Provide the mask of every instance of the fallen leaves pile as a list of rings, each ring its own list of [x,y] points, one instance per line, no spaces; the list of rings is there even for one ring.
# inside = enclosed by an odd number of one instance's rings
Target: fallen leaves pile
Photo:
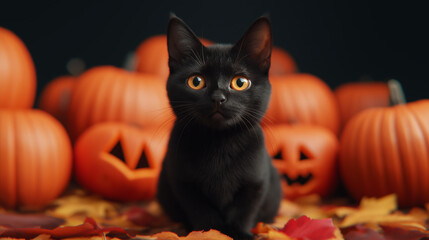
[[[226,240],[231,238],[215,230],[203,232],[198,231],[187,234],[180,223],[171,223],[155,201],[141,203],[123,204],[107,201],[97,196],[89,194],[79,189],[72,189],[65,195],[57,200],[43,212],[37,213],[17,213],[0,208],[0,238],[66,239],[83,238],[97,239],[184,240],[202,239],[211,240]],[[363,198],[359,205],[351,205],[346,199],[322,200],[316,196],[311,196],[293,201],[283,200],[277,217],[274,224],[259,223],[252,231],[256,240],[302,240],[345,239],[349,240],[372,239],[380,240],[401,239],[408,240],[429,238],[429,204],[424,207],[417,207],[410,209],[398,209],[395,195],[389,195],[382,198]]]

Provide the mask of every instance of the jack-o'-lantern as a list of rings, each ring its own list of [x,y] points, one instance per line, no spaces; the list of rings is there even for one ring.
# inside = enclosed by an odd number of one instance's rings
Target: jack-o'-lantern
[[[142,127],[171,125],[175,117],[169,105],[165,83],[158,76],[148,74],[133,72],[129,72],[122,69],[111,66],[101,66],[90,69],[81,75],[76,82],[71,95],[70,103],[67,115],[67,126],[73,143],[83,131],[89,127],[97,123],[112,121],[129,123]]]
[[[36,92],[36,74],[34,64],[29,52],[24,44],[19,37],[18,37],[12,32],[4,28],[0,27],[0,108],[31,108],[33,105]]]
[[[72,147],[67,134],[63,126],[54,118],[50,115],[42,111],[38,110],[24,109],[18,110],[0,109],[0,205],[10,208],[17,208],[25,210],[37,210],[46,206],[63,192],[69,182],[72,170]]]
[[[423,205],[429,202],[429,182],[427,177],[429,170],[429,99],[421,100],[405,104],[403,94],[400,90],[400,85],[395,81],[389,81],[389,87],[393,103],[398,105],[368,109],[354,116],[346,125],[340,139],[339,167],[342,179],[347,190],[354,198],[359,199],[365,196],[372,197],[380,197],[394,192],[398,198],[398,204],[403,207],[409,207],[417,205]]]
[[[277,169],[281,176],[283,193],[284,197],[291,199],[312,194],[317,194],[322,197],[329,195],[336,188],[338,176],[337,171],[337,163],[338,141],[335,135],[330,131],[324,128],[312,125],[283,125],[272,125],[264,127],[264,131],[267,149],[269,154],[272,158],[273,164]]]
[[[138,47],[136,51],[136,71],[144,73],[155,74],[161,77],[164,83],[167,81],[169,74],[168,60],[167,37],[166,35],[156,35],[158,36],[153,36],[143,41]],[[200,41],[206,46],[207,46],[213,43],[208,40],[200,38]]]
[[[327,84],[317,77],[310,74],[289,74],[281,76],[270,76],[270,82],[272,86],[272,92],[269,105],[263,121],[268,124],[311,124],[321,126],[331,130],[335,134],[339,134],[340,124],[340,120],[338,104],[334,94]]]
[[[76,143],[74,148],[75,158],[75,173],[77,181],[85,188],[106,198],[119,201],[135,201],[139,200],[150,199],[155,196],[158,178],[161,168],[161,164],[166,151],[169,133],[166,129],[142,129],[123,123],[115,123],[101,123],[93,126],[83,133]]]

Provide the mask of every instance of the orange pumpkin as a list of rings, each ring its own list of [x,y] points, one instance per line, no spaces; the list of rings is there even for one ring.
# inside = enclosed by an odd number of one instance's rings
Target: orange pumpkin
[[[335,190],[338,178],[337,169],[337,165],[338,141],[335,135],[327,129],[311,125],[295,125],[291,126],[285,125],[272,125],[264,128],[266,146],[269,153],[273,160],[273,164],[279,172],[282,178],[282,186],[284,198],[293,199],[312,194],[317,194],[323,197],[327,196]]]
[[[320,79],[310,74],[290,74],[281,76],[270,76],[270,82],[272,86],[272,91],[271,98],[264,120],[264,124],[276,124],[283,123],[292,124],[301,123],[318,125],[329,129],[334,133],[338,135],[340,124],[338,104],[335,96],[327,84]]]
[[[4,109],[0,111],[0,204],[9,208],[18,208],[32,210],[39,209],[45,206],[62,193],[69,182],[72,168],[72,151],[70,141],[64,128],[58,121],[48,114],[39,110],[8,110]]]
[[[136,51],[136,71],[144,73],[155,74],[160,76],[164,80],[164,84],[167,80],[169,75],[168,59],[167,36],[165,35],[156,35],[158,36],[153,36],[143,41],[138,47]],[[213,43],[208,40],[204,39],[200,39],[202,43],[207,46]]]
[[[344,126],[349,119],[356,114],[366,109],[376,107],[385,107],[389,106],[389,92],[386,82],[352,82],[351,83],[347,83],[340,86],[335,90],[335,94],[339,104],[340,115],[341,119],[341,126]]]
[[[269,72],[269,76],[277,75],[281,75],[293,73],[297,72],[297,67],[295,62],[291,55],[280,47],[273,47],[271,57],[271,64]]]
[[[154,198],[158,179],[163,158],[166,152],[169,132],[162,130],[142,129],[122,123],[102,123],[93,126],[83,133],[76,143],[74,148],[75,158],[75,170],[76,178],[81,185],[87,189],[102,196],[113,200],[124,201],[134,201]]]
[[[0,27],[0,108],[31,108],[33,105],[36,92],[36,74],[33,61],[24,43],[12,32],[4,28]]]
[[[100,122],[113,121],[124,122],[137,125],[142,127],[155,126],[167,126],[173,123],[174,117],[168,101],[165,84],[158,76],[126,71],[112,66],[102,66],[93,68],[87,71],[80,76],[74,87],[71,97],[68,114],[68,128],[73,141],[86,129],[90,126]]]
[[[76,81],[76,77],[70,76],[61,76],[51,81],[45,88],[42,92],[38,104],[39,108],[47,112],[53,116],[57,119],[64,125],[66,124],[67,113],[70,101],[71,92],[74,85]]]
[[[367,196],[371,197],[376,196],[380,197],[392,193],[397,194],[399,206],[408,207],[429,203],[429,181],[427,181],[427,175],[429,171],[429,100],[421,100],[412,103],[395,105],[390,107],[368,109],[358,114],[347,123],[340,139],[340,171],[344,184],[351,195],[357,199]]]

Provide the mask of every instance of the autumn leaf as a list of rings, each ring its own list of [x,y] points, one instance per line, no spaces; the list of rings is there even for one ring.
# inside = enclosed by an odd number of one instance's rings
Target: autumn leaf
[[[335,232],[339,229],[333,225],[332,219],[311,219],[306,216],[302,216],[297,219],[292,219],[285,225],[283,229],[279,230],[281,232],[290,237],[298,239],[310,239],[308,240],[316,239],[320,240],[327,239],[335,239],[336,237]]]
[[[18,228],[39,227],[48,229],[52,229],[57,227],[64,223],[63,219],[53,217],[40,214],[27,214],[5,213],[0,213],[0,226],[11,228]]]
[[[160,225],[160,221],[159,219],[155,217],[144,208],[136,206],[132,206],[129,210],[124,213],[124,215],[128,221],[129,221],[139,226],[155,226]]]
[[[378,232],[370,228],[367,228],[363,226],[359,225],[357,225],[355,229],[350,231],[346,234],[345,235],[345,239],[348,240],[385,240],[385,238]]]
[[[396,196],[392,194],[379,199],[373,198],[363,198],[358,208],[354,210],[352,209],[348,209],[348,213],[340,224],[339,227],[343,228],[355,225],[365,224],[367,226],[377,229],[379,223],[397,222],[401,222],[405,224],[418,224],[422,225],[423,223],[421,220],[411,215],[404,214],[400,212],[394,210],[397,210]]]
[[[425,238],[429,238],[429,230],[428,230],[424,227],[412,225],[406,225],[398,223],[388,223],[384,224],[380,224],[380,226],[382,230],[386,240],[417,240]]]
[[[252,231],[253,234],[260,236],[264,239],[271,240],[314,240],[337,239],[343,239],[341,233],[337,227],[333,223],[332,219],[311,219],[306,216],[301,216],[300,218],[294,219],[289,220],[282,229],[279,230],[272,226],[267,224],[262,223],[258,223],[256,227]]]
[[[93,219],[87,218],[83,224],[76,226],[58,227],[54,229],[32,228],[8,228],[1,230],[0,234],[0,238],[4,237],[13,238],[26,238],[26,239],[38,237],[40,235],[48,235],[52,238],[57,239],[69,238],[74,237],[88,237],[106,234],[110,234],[116,237],[119,237],[124,239],[132,237],[124,229],[117,227],[109,227],[103,228],[99,227]]]
[[[151,237],[153,237],[158,240],[233,240],[232,238],[216,230],[211,229],[213,230],[205,231],[194,231],[190,233],[186,236],[185,237],[181,237],[177,236],[177,234],[170,232],[164,232],[156,234]]]
[[[58,199],[54,201],[53,205],[57,206],[53,210],[47,211],[50,215],[61,218],[68,219],[73,216],[78,215],[85,217],[89,217],[99,219],[112,218],[118,216],[119,214],[117,211],[116,204],[105,200],[100,197],[93,195],[88,195],[81,191],[76,191],[76,193]]]

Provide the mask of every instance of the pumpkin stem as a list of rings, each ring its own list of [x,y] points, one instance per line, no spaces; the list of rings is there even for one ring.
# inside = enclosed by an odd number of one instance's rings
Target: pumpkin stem
[[[392,79],[387,82],[387,83],[390,95],[390,105],[393,105],[406,104],[406,101],[404,92],[400,82],[398,80]]]

